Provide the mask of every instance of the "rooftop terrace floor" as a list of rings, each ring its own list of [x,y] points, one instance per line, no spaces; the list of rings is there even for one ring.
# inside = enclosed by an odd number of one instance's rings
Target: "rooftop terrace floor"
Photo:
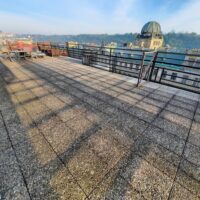
[[[36,199],[63,199],[70,200],[89,199],[93,200],[102,199],[114,200],[169,199],[191,200],[200,198],[200,110],[199,95],[160,85],[149,83],[143,83],[141,87],[137,88],[134,83],[137,80],[83,65],[74,60],[62,58],[48,58],[22,62],[18,63],[6,61],[1,61],[5,64],[0,64],[0,199],[17,199],[21,200]]]

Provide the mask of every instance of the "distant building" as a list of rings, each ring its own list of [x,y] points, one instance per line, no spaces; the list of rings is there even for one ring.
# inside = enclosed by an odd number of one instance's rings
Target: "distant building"
[[[160,24],[154,21],[151,21],[147,23],[142,27],[141,34],[140,33],[137,37],[137,45],[141,48],[145,48],[149,49],[156,50],[162,47],[163,47],[164,41],[163,35],[162,33]]]

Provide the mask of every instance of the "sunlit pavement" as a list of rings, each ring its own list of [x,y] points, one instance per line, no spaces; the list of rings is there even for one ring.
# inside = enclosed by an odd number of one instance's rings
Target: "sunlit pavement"
[[[199,199],[200,195],[200,112],[199,95],[160,85],[145,83],[137,89],[134,83],[134,79],[130,80],[124,76],[115,74],[80,64],[78,61],[61,57],[40,59],[18,63],[3,61],[4,64],[0,64],[0,199],[55,199],[95,199],[127,199],[173,199],[188,200]]]

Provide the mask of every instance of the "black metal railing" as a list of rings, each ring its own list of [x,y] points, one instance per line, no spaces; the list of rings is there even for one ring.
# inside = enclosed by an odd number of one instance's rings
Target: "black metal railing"
[[[90,55],[90,66],[97,67],[103,69],[108,70],[114,73],[117,73],[138,78],[138,86],[142,79],[170,86],[195,92],[200,93],[200,55],[194,54],[183,53],[179,53],[163,51],[159,51],[155,52],[153,51],[136,49],[114,48],[95,46],[83,45],[79,45],[72,47],[67,46],[68,56],[74,58],[79,59],[83,59],[84,55]]]

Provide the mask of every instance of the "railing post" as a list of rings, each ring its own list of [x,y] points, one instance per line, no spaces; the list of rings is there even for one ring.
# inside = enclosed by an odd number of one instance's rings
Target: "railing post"
[[[109,61],[109,71],[111,71],[111,55],[112,51],[111,53],[111,48],[110,48]]]
[[[70,43],[66,42],[66,52],[68,57],[70,57],[69,54],[69,44]]]
[[[149,79],[151,81],[152,81],[152,77],[155,66],[156,61],[158,56],[158,52],[157,51],[153,60],[153,64],[150,72]]]
[[[138,81],[136,86],[138,87],[140,83],[140,79],[141,79],[144,67],[144,63],[145,53],[143,50],[142,60],[141,61],[141,66],[138,78]]]

